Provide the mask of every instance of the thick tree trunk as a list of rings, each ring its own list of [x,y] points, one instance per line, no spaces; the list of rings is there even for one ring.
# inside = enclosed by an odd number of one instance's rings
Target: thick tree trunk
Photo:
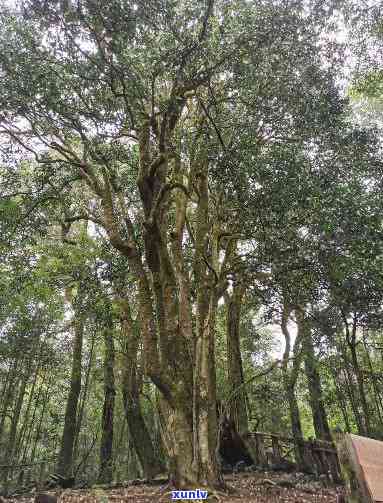
[[[194,385],[195,391],[193,403],[194,411],[194,417],[198,417],[194,438],[194,464],[198,482],[206,486],[215,487],[220,487],[224,484],[220,476],[217,456],[218,430],[216,396],[215,353],[215,318],[218,300],[213,293],[206,314],[199,319],[198,336],[196,348],[196,364]],[[204,310],[201,304],[199,314],[203,314]]]
[[[218,232],[211,238],[212,222],[209,216],[208,164],[203,154],[203,163],[194,162],[189,175],[190,189],[198,194],[199,201],[195,213],[195,240],[192,231],[188,232],[195,246],[194,263],[194,281],[198,290],[196,307],[197,329],[193,335],[191,319],[192,299],[188,292],[188,277],[185,272],[183,243],[187,198],[177,198],[176,211],[169,211],[173,195],[181,189],[185,194],[183,183],[168,184],[169,162],[174,162],[173,172],[183,177],[180,160],[174,161],[174,152],[168,149],[168,140],[179,118],[185,98],[177,93],[177,88],[169,106],[169,114],[165,114],[160,141],[156,151],[151,145],[151,122],[148,117],[143,119],[139,127],[139,156],[140,164],[137,184],[139,189],[144,215],[143,236],[145,262],[135,237],[136,233],[129,214],[120,203],[106,172],[103,177],[104,188],[100,190],[106,230],[112,245],[127,257],[137,285],[139,322],[145,361],[145,372],[162,395],[163,437],[171,463],[171,474],[177,487],[201,485],[222,486],[216,459],[217,429],[214,347],[215,339],[214,327],[218,296],[224,282],[220,273]],[[119,228],[119,218],[115,212],[116,200],[124,216],[124,221],[129,231],[129,239],[122,237]],[[213,257],[205,258],[210,250]]]
[[[80,314],[75,312],[73,349],[72,362],[72,366],[70,382],[70,388],[66,404],[64,427],[62,436],[57,468],[58,473],[66,478],[72,476],[73,464],[73,450],[76,432],[77,413],[77,409],[81,388],[82,360],[82,352],[84,324]]]
[[[171,482],[174,487],[181,488],[193,487],[198,481],[198,465],[194,463],[193,454],[193,426],[189,399],[182,408],[182,395],[176,398],[175,406],[169,406],[169,403],[161,397],[159,401],[160,405],[160,416],[162,431],[163,442],[168,456],[168,463],[169,477]]]
[[[242,356],[240,346],[240,328],[241,306],[244,293],[244,287],[241,283],[233,286],[233,292],[231,296],[227,295],[225,296],[227,312],[226,326],[227,346],[228,378],[229,396],[229,418],[235,424],[237,432],[242,436],[248,432],[247,401],[246,391],[243,386],[244,382],[242,360]]]
[[[149,217],[150,226],[146,227],[145,240],[146,259],[152,274],[156,305],[156,316],[158,323],[158,358],[151,358],[150,373],[152,380],[163,394],[162,413],[164,420],[164,440],[170,461],[170,470],[173,483],[179,487],[199,485],[217,486],[222,484],[219,474],[216,458],[217,428],[215,389],[214,333],[215,315],[217,300],[214,285],[214,277],[204,258],[206,253],[207,238],[210,228],[208,221],[208,189],[206,172],[199,176],[199,189],[200,199],[197,210],[195,268],[195,280],[198,288],[197,299],[197,336],[193,360],[191,333],[184,318],[185,310],[180,300],[190,305],[190,299],[183,297],[184,287],[180,276],[181,264],[177,264],[182,254],[174,254],[171,259],[166,243],[167,238],[163,228],[162,214],[158,212],[156,221],[152,222],[150,218],[153,202],[146,177],[139,184],[142,198]],[[158,171],[157,183],[163,183],[161,171]],[[155,347],[151,344],[151,356],[155,356]],[[161,372],[155,372],[157,360],[160,366]],[[179,245],[182,246],[182,231]]]
[[[193,385],[193,417],[194,467],[198,482],[211,487],[222,487],[224,483],[219,470],[217,454],[218,450],[218,427],[216,389],[215,356],[215,329],[216,315],[219,297],[223,294],[226,287],[226,281],[222,281],[225,271],[225,260],[220,266],[218,254],[218,239],[219,229],[209,221],[209,207],[208,168],[207,164],[203,163],[198,182],[199,203],[196,214],[195,256],[194,273],[197,289],[197,327],[195,351]],[[209,260],[206,259],[208,248],[210,242]],[[224,258],[228,260],[228,249]]]
[[[102,433],[100,451],[100,467],[98,480],[102,483],[111,483],[113,476],[113,445],[114,423],[115,387],[114,365],[115,361],[115,350],[112,330],[110,321],[109,326],[104,328],[104,342],[105,346],[104,353],[104,401],[102,419]]]

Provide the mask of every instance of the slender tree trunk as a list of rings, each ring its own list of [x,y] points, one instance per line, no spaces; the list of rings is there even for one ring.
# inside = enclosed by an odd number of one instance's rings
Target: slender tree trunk
[[[321,385],[319,372],[317,367],[310,325],[308,323],[303,314],[297,311],[296,316],[298,328],[302,333],[302,347],[304,355],[304,367],[307,380],[310,399],[310,405],[312,413],[315,433],[317,438],[330,441],[332,440],[328,423],[327,416],[323,402]]]
[[[244,382],[242,360],[242,356],[240,346],[240,328],[241,306],[245,289],[242,284],[236,284],[233,288],[233,292],[231,296],[225,294],[227,313],[226,326],[227,348],[228,376],[229,400],[229,418],[234,423],[239,434],[243,435],[248,432],[247,399],[246,391],[243,386]]]
[[[291,310],[288,306],[284,306],[282,315],[281,326],[282,332],[285,338],[285,349],[282,362],[283,383],[289,406],[289,410],[292,434],[294,441],[296,462],[300,470],[307,470],[307,465],[304,444],[304,440],[301,423],[300,414],[295,392],[295,388],[302,359],[301,339],[302,334],[298,331],[293,348],[293,359],[291,368],[289,368],[289,362],[291,350],[291,337],[288,328],[288,322]]]
[[[333,369],[331,369],[331,373],[333,378],[335,389],[336,394],[339,406],[341,410],[343,417],[345,425],[346,432],[349,433],[351,432],[350,424],[347,409],[347,402],[342,390],[340,388],[338,381],[337,372]]]
[[[294,440],[296,456],[296,460],[299,468],[307,469],[307,465],[305,457],[304,439],[303,434],[298,403],[295,392],[295,386],[291,384],[286,387],[287,396],[289,407],[291,426],[292,435]]]
[[[126,419],[129,431],[129,436],[142,468],[145,477],[149,479],[160,473],[164,472],[165,468],[156,454],[151,438],[142,414],[140,402],[139,387],[137,381],[137,364],[139,337],[139,332],[135,322],[132,318],[128,300],[124,299],[119,302],[122,315],[122,337],[124,353],[123,359],[122,378],[122,393]]]
[[[27,429],[31,407],[33,400],[38,374],[38,369],[36,369],[33,380],[26,409],[23,418],[23,422],[17,439],[15,451],[20,454],[23,447],[24,438],[27,431]]]
[[[12,381],[16,374],[18,365],[19,365],[19,358],[17,355],[9,365],[8,372],[6,372],[6,376],[4,384],[3,383],[0,399],[0,403],[3,404],[8,394],[9,390],[12,385]],[[2,417],[3,413],[3,409],[0,409],[1,416],[0,417]]]
[[[113,477],[113,445],[114,423],[115,387],[114,365],[115,361],[115,353],[112,327],[111,329],[112,322],[110,321],[109,326],[104,329],[104,341],[105,345],[104,362],[104,400],[102,420],[102,434],[100,452],[100,461],[99,482],[106,483],[110,483]]]
[[[124,412],[124,409],[122,409],[121,413],[116,414],[116,418],[118,418],[118,426],[119,430],[117,436],[117,441],[114,456],[114,460],[113,469],[115,478],[117,482],[120,482],[122,477],[126,475],[126,468],[123,463],[122,459],[126,451],[126,444],[129,443],[124,441],[126,434],[125,430],[126,426],[126,420]]]
[[[27,369],[25,369],[20,381],[20,384],[17,395],[17,399],[14,408],[11,420],[10,429],[7,443],[7,447],[6,451],[7,455],[7,464],[11,466],[14,462],[14,452],[17,429],[19,421],[22,406],[25,395],[26,387],[30,375],[31,365],[30,361]],[[11,470],[6,468],[3,477],[4,484],[6,485],[7,480]]]
[[[355,344],[350,345],[351,360],[357,383],[359,393],[360,403],[362,409],[363,415],[363,420],[365,431],[368,436],[371,435],[370,414],[370,409],[368,405],[365,389],[364,378],[362,373],[360,367]]]
[[[8,374],[6,383],[4,387],[3,399],[1,403],[0,416],[0,448],[2,444],[2,439],[4,432],[5,427],[6,419],[10,412],[10,409],[12,404],[14,391],[18,377],[17,376],[17,369],[22,365],[23,359],[18,357],[17,357],[14,363],[10,368]],[[3,457],[0,453],[0,459]]]
[[[17,358],[15,358],[12,362],[10,358],[8,369],[7,371],[4,371],[4,381],[1,388],[0,399],[0,403],[2,404],[6,395],[8,389],[11,376],[12,376],[14,367],[17,365]],[[1,416],[3,412],[1,408],[0,411],[0,416]]]
[[[80,433],[84,417],[85,406],[87,398],[90,385],[90,378],[93,362],[94,350],[96,334],[95,330],[91,338],[91,344],[87,366],[85,376],[85,382],[81,394],[79,410],[76,423],[76,431],[74,444],[73,451],[73,458],[74,462],[77,458],[78,452],[78,445]]]
[[[362,436],[366,436],[366,432],[364,423],[359,408],[357,394],[355,390],[355,382],[353,373],[351,368],[351,364],[345,348],[341,345],[341,352],[343,360],[342,371],[344,377],[343,380],[345,387],[357,426],[358,430],[358,434]]]
[[[72,361],[72,366],[70,382],[70,388],[66,404],[64,427],[62,436],[57,468],[58,473],[64,477],[68,477],[72,476],[73,464],[73,450],[76,431],[77,409],[81,388],[82,362],[82,351],[83,341],[84,323],[80,313],[75,309],[73,350]]]
[[[27,459],[29,450],[31,446],[31,440],[33,432],[35,425],[35,420],[43,391],[43,387],[45,380],[45,375],[43,374],[34,402],[32,417],[27,429],[27,433],[25,436],[25,444],[21,461],[21,464],[25,463]]]
[[[27,384],[30,377],[30,365],[29,368],[25,370],[21,380],[20,387],[18,393],[18,395],[13,413],[7,446],[7,454],[8,460],[11,464],[13,461],[16,437],[20,416],[21,411],[24,400],[26,389]]]
[[[40,439],[42,427],[44,420],[46,410],[49,402],[50,394],[50,388],[53,377],[52,373],[48,378],[47,382],[44,396],[42,400],[42,406],[39,417],[38,423],[31,453],[31,461],[34,461],[38,443]]]
[[[342,311],[342,315],[345,328],[347,345],[350,353],[350,360],[347,358],[352,368],[352,373],[356,380],[358,392],[358,403],[355,405],[358,410],[358,414],[359,434],[368,436],[371,434],[370,419],[370,413],[365,391],[363,375],[360,369],[357,351],[357,324],[354,316],[351,327],[346,313]],[[363,417],[360,417],[359,408],[359,404],[362,411]],[[349,375],[351,374],[348,365],[346,365],[346,369]],[[353,386],[352,378],[350,379],[352,388]]]
[[[363,334],[363,339],[364,347],[369,368],[370,372],[372,385],[374,394],[374,399],[376,407],[376,411],[379,418],[380,428],[383,431],[383,419],[382,414],[383,406],[381,397],[381,393],[379,389],[379,384],[375,374],[373,362],[372,362],[367,342],[365,331]]]
[[[43,345],[44,344],[40,343],[40,348],[35,369],[33,375],[33,379],[31,389],[30,389],[28,401],[25,412],[23,416],[23,422],[18,435],[16,443],[15,450],[18,456],[21,454],[22,447],[25,434],[26,434],[29,417],[30,412],[35,390],[36,384],[41,366],[41,362],[43,349]]]

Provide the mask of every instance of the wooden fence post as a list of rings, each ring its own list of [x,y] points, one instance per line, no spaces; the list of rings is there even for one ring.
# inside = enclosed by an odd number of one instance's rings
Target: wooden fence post
[[[45,475],[46,471],[46,464],[45,462],[41,462],[39,470],[38,481],[38,489],[40,490],[43,488]]]
[[[275,463],[281,463],[282,459],[282,453],[279,441],[279,439],[277,436],[273,435],[271,438],[272,444],[272,448],[274,460]]]
[[[266,467],[268,466],[268,462],[265,450],[264,441],[264,435],[259,433],[256,433],[256,447],[257,459],[257,463],[259,466]]]

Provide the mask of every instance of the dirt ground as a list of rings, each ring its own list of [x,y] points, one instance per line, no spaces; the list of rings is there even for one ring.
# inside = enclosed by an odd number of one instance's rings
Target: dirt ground
[[[337,496],[343,493],[342,487],[327,487],[326,482],[305,478],[304,474],[262,473],[251,473],[230,474],[225,476],[226,483],[235,491],[230,496],[223,493],[209,495],[208,501],[215,501],[225,503],[261,503],[265,502],[276,503],[319,503],[324,502],[337,503]],[[132,503],[150,503],[154,502],[165,503],[173,501],[169,486],[129,485],[129,486],[106,490],[99,488],[76,490],[52,491],[47,494],[58,496],[58,503],[121,503],[125,502]],[[3,500],[7,503],[31,503],[35,501],[35,495],[31,495]]]

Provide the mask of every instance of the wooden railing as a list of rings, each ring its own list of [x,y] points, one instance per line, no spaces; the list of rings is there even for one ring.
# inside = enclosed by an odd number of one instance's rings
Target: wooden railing
[[[39,461],[33,463],[29,463],[14,465],[0,465],[0,494],[8,494],[8,491],[13,489],[16,487],[23,491],[27,492],[31,487],[42,488],[49,474],[49,470],[53,468],[54,464],[54,460],[50,459]]]
[[[296,463],[296,452],[298,447],[292,437],[262,432],[254,432],[247,435],[247,442],[256,465],[266,469],[274,466],[287,467]],[[336,448],[332,442],[320,440],[304,440],[302,447],[305,466],[317,475],[324,475],[331,481],[337,483],[341,481],[341,473]]]
[[[254,432],[246,434],[246,444],[256,465],[266,470],[278,466],[281,470],[290,468],[294,470],[299,469],[296,465],[296,454],[297,445],[292,437],[262,432]],[[6,493],[12,486],[27,489],[30,484],[42,487],[49,473],[54,469],[54,460],[50,459],[29,464],[15,465],[0,465],[0,491]],[[330,481],[336,483],[342,481],[340,467],[335,446],[330,442],[319,440],[303,440],[304,459],[306,467],[317,475],[324,475]]]

